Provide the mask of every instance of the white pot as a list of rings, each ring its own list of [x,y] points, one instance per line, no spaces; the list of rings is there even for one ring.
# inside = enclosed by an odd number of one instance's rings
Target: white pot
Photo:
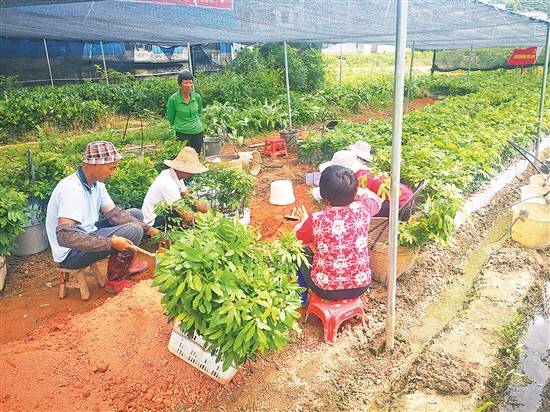
[[[287,205],[291,204],[295,202],[295,195],[294,197],[292,182],[288,180],[278,180],[271,183],[270,193],[270,197],[269,202],[275,205]]]

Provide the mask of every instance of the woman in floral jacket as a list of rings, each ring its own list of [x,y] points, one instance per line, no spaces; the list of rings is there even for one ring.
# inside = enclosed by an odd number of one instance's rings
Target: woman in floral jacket
[[[368,233],[371,217],[377,214],[381,206],[381,199],[367,189],[363,189],[363,194],[357,194],[358,188],[357,178],[351,170],[342,166],[328,166],[321,174],[320,183],[320,192],[322,199],[329,204],[324,210],[309,216],[303,205],[298,212],[302,220],[296,227],[296,236],[312,249],[313,254],[311,269],[302,267],[302,275],[309,289],[323,299],[336,300],[358,297],[365,292],[371,281],[371,275],[368,251]]]

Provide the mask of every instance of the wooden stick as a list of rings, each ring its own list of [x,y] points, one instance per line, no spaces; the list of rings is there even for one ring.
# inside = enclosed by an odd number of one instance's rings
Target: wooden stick
[[[154,253],[149,252],[135,245],[133,245],[132,244],[131,249],[138,253],[140,253],[146,255],[150,257],[156,257],[156,254]]]

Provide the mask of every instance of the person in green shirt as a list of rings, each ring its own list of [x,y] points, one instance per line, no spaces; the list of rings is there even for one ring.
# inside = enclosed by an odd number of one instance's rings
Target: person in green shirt
[[[177,78],[180,90],[169,97],[167,103],[167,117],[171,125],[174,126],[177,138],[182,141],[186,141],[188,146],[192,147],[199,155],[201,151],[204,137],[203,132],[203,127],[200,120],[200,116],[203,109],[201,96],[193,90],[193,76],[191,72],[186,71],[179,74]]]

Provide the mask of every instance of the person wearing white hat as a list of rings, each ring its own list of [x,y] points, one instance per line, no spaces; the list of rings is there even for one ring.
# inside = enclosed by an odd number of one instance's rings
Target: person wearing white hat
[[[154,210],[159,202],[164,201],[168,203],[172,203],[180,199],[184,196],[187,190],[184,181],[192,175],[209,171],[206,167],[200,163],[197,153],[192,147],[184,147],[174,160],[165,160],[164,163],[169,168],[162,171],[149,188],[143,201],[142,210],[145,223],[156,226],[161,225],[160,218],[155,214]],[[204,211],[205,207],[201,202],[197,202],[196,206],[198,211]]]
[[[319,168],[321,172],[329,166],[334,165],[344,166],[353,171],[357,178],[360,182],[366,180],[362,187],[365,187],[375,193],[379,194],[379,188],[387,181],[388,176],[381,174],[375,176],[365,162],[372,160],[372,156],[370,152],[371,145],[364,141],[359,141],[349,146],[347,150],[343,150],[335,152],[331,160],[320,164]],[[400,187],[399,205],[400,207],[408,201],[412,195],[412,190],[406,185],[401,182]],[[383,200],[382,206],[376,217],[389,217],[389,196],[382,194],[381,196]],[[319,188],[313,189],[313,195],[316,200],[320,200]],[[407,220],[409,216],[406,212],[399,215],[401,219]]]
[[[371,148],[370,144],[364,141],[358,141],[348,147],[348,150],[352,151],[358,158],[366,162],[370,161],[372,160],[372,156],[370,152]]]

